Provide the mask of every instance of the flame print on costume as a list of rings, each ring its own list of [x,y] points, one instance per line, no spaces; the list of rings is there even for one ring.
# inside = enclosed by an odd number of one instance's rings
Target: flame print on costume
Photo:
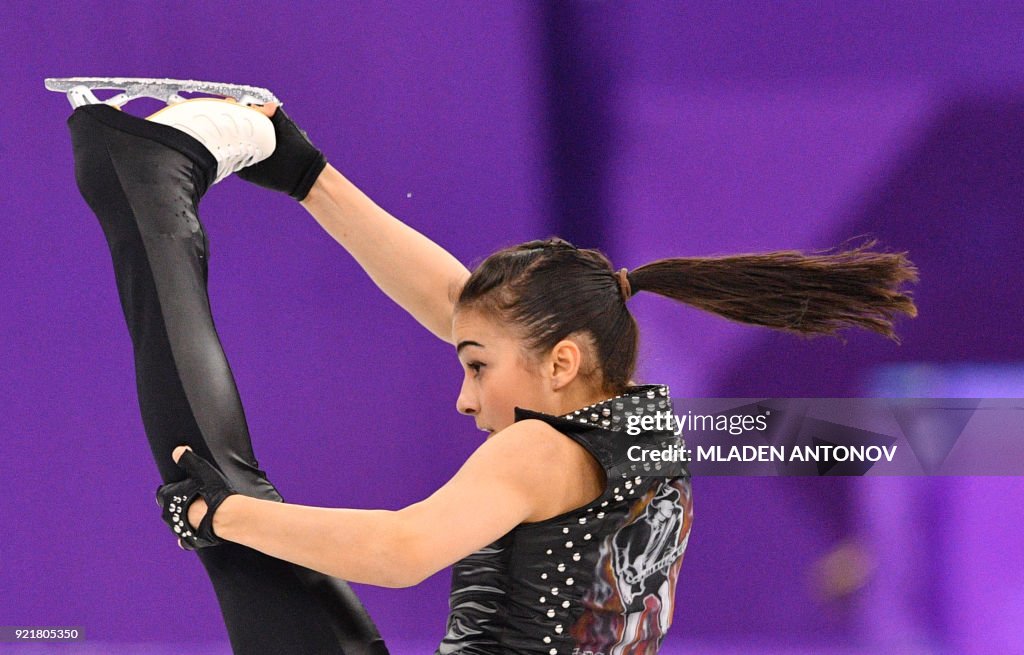
[[[634,503],[621,528],[601,544],[594,583],[584,596],[583,603],[594,611],[584,613],[583,618],[573,626],[572,633],[577,645],[573,655],[654,655],[671,623],[676,583],[688,540],[692,518],[691,486],[688,478],[672,478],[655,485]]]

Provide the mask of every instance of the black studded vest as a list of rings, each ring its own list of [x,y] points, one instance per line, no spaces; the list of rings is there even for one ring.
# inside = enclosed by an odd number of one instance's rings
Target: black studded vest
[[[637,418],[672,411],[667,387],[658,384],[631,387],[627,393],[559,417],[516,408],[515,421],[532,418],[544,421],[586,448],[605,470],[608,482],[601,496],[584,506],[545,521],[519,525],[502,538],[454,564],[447,633],[435,655],[533,654],[556,655],[654,655],[672,621],[675,588],[692,521],[691,488],[686,466],[637,461],[635,445],[655,449],[682,445],[671,430],[641,430]]]

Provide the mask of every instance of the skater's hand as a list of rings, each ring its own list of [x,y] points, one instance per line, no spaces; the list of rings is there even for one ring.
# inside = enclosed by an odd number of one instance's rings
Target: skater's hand
[[[226,498],[237,493],[226,478],[214,466],[185,446],[180,446],[173,451],[172,456],[176,463],[190,475],[184,480],[163,485],[157,489],[157,500],[163,511],[161,516],[179,538],[179,544],[183,549],[191,550],[223,543],[213,530],[213,518],[216,511]]]
[[[297,200],[303,200],[326,165],[326,160],[322,152],[311,143],[306,133],[299,128],[280,107],[273,103],[256,108],[270,117],[275,129],[276,147],[271,156],[251,166],[242,169],[236,174],[241,178],[260,186],[287,193]]]
[[[269,103],[264,105],[252,105],[251,107],[256,110],[264,114],[269,118],[272,118],[279,106],[277,103]]]

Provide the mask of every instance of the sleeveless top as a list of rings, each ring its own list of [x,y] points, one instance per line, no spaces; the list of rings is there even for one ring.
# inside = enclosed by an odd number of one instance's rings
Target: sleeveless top
[[[447,633],[434,655],[528,654],[533,655],[654,655],[671,623],[676,583],[692,521],[690,478],[685,465],[637,461],[638,446],[651,450],[682,445],[665,420],[656,426],[653,417],[673,410],[666,385],[646,385],[631,387],[626,393],[560,417],[515,408],[515,420],[540,419],[583,446],[603,468],[607,481],[603,493],[591,503],[544,521],[521,524],[493,543],[457,562],[453,568]],[[638,419],[652,416],[645,425]]]

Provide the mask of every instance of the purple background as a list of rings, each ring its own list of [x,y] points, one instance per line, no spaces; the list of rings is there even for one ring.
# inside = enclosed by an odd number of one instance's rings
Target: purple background
[[[867,333],[810,342],[720,320],[654,297],[633,300],[644,339],[641,379],[668,383],[676,396],[772,396],[943,395],[934,385],[1024,397],[1024,340],[1020,335],[1024,279],[1024,6],[1020,2],[788,3],[755,11],[745,2],[683,8],[682,3],[538,2],[375,2],[219,4],[85,2],[6,6],[3,45],[5,257],[0,258],[4,457],[0,461],[0,625],[81,625],[97,650],[172,652],[183,637],[226,651],[224,629],[202,568],[169,539],[151,500],[158,481],[137,413],[130,350],[103,235],[74,186],[65,99],[42,88],[46,76],[163,76],[249,83],[271,88],[334,164],[383,206],[472,265],[500,246],[554,234],[607,250],[616,266],[635,267],[658,257],[833,246],[867,232],[893,250],[908,250],[921,271],[918,319],[900,323],[901,347]],[[1019,479],[723,479],[695,482],[696,517],[665,652],[771,652],[775,648],[869,652],[1007,653],[1024,643],[1024,487]],[[240,387],[260,463],[292,503],[397,508],[425,497],[447,479],[481,439],[471,423],[453,410],[460,377],[454,353],[386,300],[347,255],[294,202],[232,179],[211,190],[201,209],[212,245],[211,294],[217,325]],[[414,589],[358,589],[395,653],[430,652],[443,633],[449,576],[444,571]],[[828,594],[838,571],[864,572],[843,594]]]

